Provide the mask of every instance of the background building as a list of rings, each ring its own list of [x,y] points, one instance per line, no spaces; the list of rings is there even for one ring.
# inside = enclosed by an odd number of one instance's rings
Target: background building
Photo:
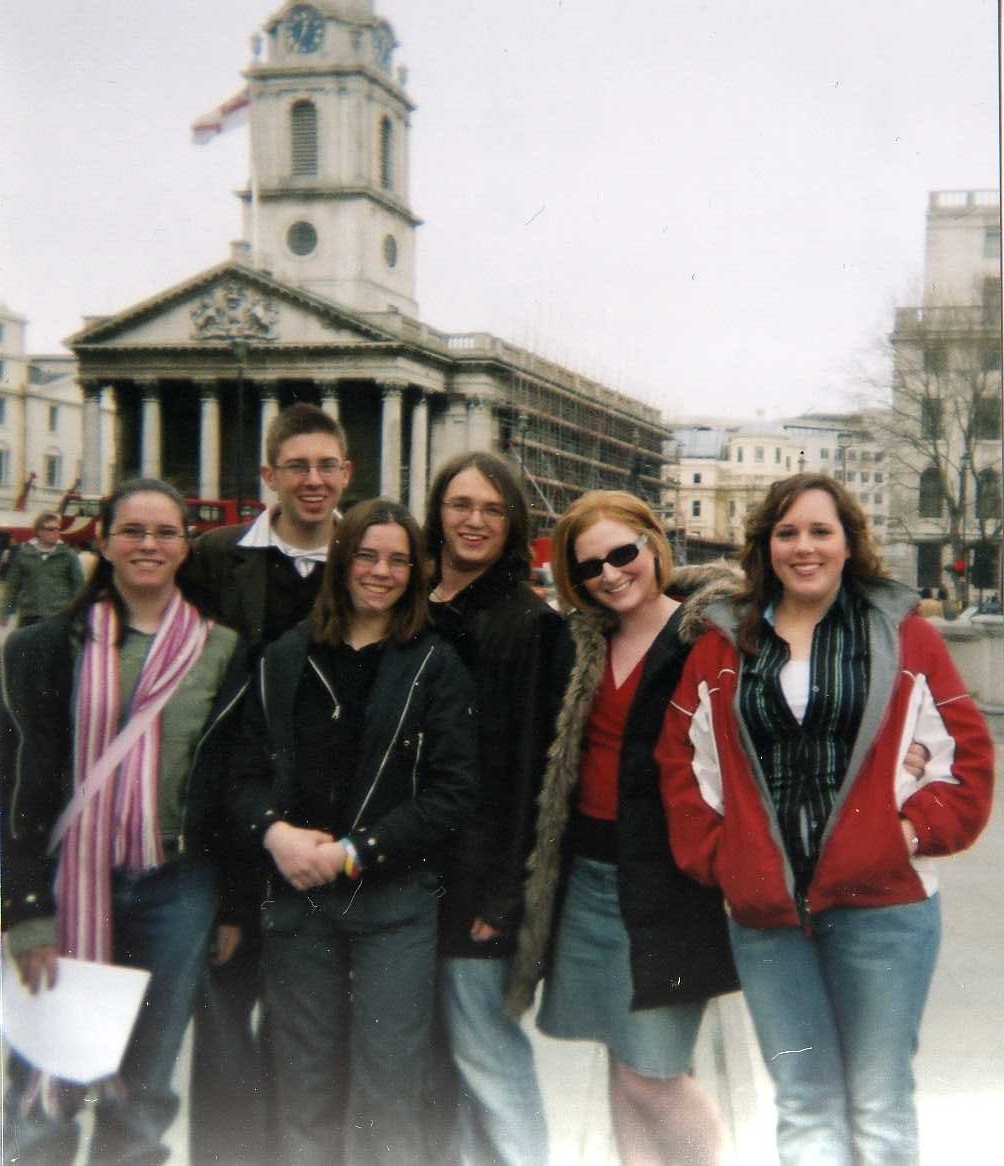
[[[417,218],[409,198],[409,133],[413,105],[405,90],[406,72],[396,66],[394,29],[374,12],[372,0],[286,4],[264,27],[263,48],[245,72],[247,89],[220,110],[220,125],[232,110],[247,107],[252,174],[242,193],[245,238],[233,247],[230,260],[111,316],[89,320],[71,340],[83,394],[85,446],[97,454],[84,465],[84,490],[99,491],[98,468],[111,463],[115,478],[139,472],[168,477],[190,495],[256,498],[263,437],[274,413],[294,400],[312,400],[342,418],[356,468],[348,500],[380,494],[403,498],[421,518],[430,474],[451,454],[471,448],[497,449],[523,464],[538,514],[550,517],[587,487],[626,487],[658,504],[665,428],[658,410],[486,333],[450,335],[419,321],[415,288]],[[118,419],[113,442],[105,443],[98,419],[110,400]]]
[[[0,509],[9,509],[24,495],[24,509],[30,513],[57,508],[65,493],[78,485],[83,473],[84,453],[81,424],[82,401],[75,373],[76,362],[70,355],[28,356],[26,343],[27,321],[0,303]],[[114,426],[111,409],[106,406],[98,420],[107,444]],[[110,488],[110,466],[95,465],[93,473],[103,492]]]
[[[888,559],[897,577],[919,588],[946,583],[945,567],[959,560],[967,565],[966,577],[958,582],[962,598],[968,598],[968,586],[999,591],[1001,573],[1001,228],[999,191],[931,192],[928,204],[923,300],[919,306],[898,308],[891,340],[894,358],[893,403],[888,435],[892,489]]]

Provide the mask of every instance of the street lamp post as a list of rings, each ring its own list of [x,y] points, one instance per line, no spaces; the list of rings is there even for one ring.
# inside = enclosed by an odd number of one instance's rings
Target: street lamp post
[[[960,462],[961,543],[961,556],[965,565],[962,578],[962,598],[963,608],[968,607],[969,603],[969,555],[967,545],[967,496],[968,476],[970,461],[968,451],[963,451]]]
[[[248,340],[240,337],[235,337],[230,339],[230,348],[237,365],[237,424],[236,447],[236,504],[238,521],[242,521],[243,495],[244,447],[244,392],[245,366],[250,345]]]

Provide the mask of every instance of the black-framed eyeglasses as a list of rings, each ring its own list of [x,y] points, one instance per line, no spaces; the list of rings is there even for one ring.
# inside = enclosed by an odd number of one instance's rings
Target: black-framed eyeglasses
[[[576,564],[569,570],[572,583],[577,586],[602,574],[604,566],[608,564],[616,568],[624,567],[635,560],[649,537],[643,532],[632,542],[615,547],[603,558],[590,558]]]
[[[172,545],[187,538],[186,533],[176,528],[167,526],[160,526],[151,528],[138,525],[128,524],[110,532],[110,537],[116,537],[127,543],[140,544],[148,537],[152,537],[156,543],[163,545]]]
[[[294,459],[276,465],[275,469],[295,478],[306,478],[313,468],[322,477],[327,478],[334,477],[344,469],[346,463],[337,458],[327,458],[313,462],[303,459]]]

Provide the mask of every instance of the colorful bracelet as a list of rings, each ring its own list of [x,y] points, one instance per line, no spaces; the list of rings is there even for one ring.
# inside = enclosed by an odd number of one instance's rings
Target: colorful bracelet
[[[343,872],[347,877],[354,880],[359,878],[361,874],[361,867],[359,862],[358,853],[352,842],[347,838],[342,838],[341,842],[346,854]]]

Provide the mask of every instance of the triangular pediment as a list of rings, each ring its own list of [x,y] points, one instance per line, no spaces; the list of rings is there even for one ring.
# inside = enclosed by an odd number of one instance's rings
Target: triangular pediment
[[[291,345],[320,345],[364,341],[377,342],[394,339],[392,335],[338,304],[235,262],[224,263],[111,316],[89,321],[85,327],[65,342],[73,351],[125,347],[186,347],[245,339],[260,344]]]

